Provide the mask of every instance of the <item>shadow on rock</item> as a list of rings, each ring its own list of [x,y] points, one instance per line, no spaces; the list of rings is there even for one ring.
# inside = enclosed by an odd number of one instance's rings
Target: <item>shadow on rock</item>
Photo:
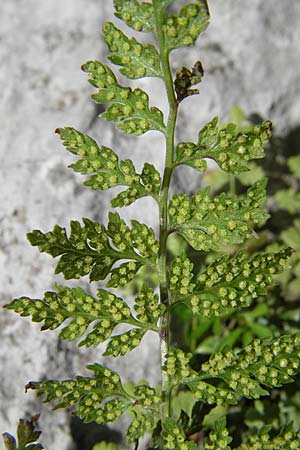
[[[100,425],[94,422],[88,423],[83,423],[82,420],[75,416],[71,418],[70,427],[72,437],[76,444],[69,450],[92,450],[95,444],[105,441],[104,442],[120,444],[122,441],[122,436],[120,432],[111,429],[104,425]]]

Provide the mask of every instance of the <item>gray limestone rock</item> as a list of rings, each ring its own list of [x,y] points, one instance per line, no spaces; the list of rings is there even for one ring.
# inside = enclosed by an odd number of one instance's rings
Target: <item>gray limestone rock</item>
[[[23,294],[37,298],[46,290],[51,289],[55,281],[62,282],[60,277],[53,278],[54,261],[27,245],[25,233],[36,228],[48,231],[55,223],[65,226],[70,220],[85,217],[106,221],[111,193],[93,192],[82,186],[82,178],[66,167],[73,159],[64,150],[53,132],[57,127],[72,126],[89,133],[102,144],[110,146],[124,158],[134,158],[139,169],[145,160],[155,163],[161,171],[164,154],[163,138],[152,132],[140,138],[124,136],[111,125],[96,118],[99,112],[88,96],[92,91],[79,67],[87,59],[105,58],[105,49],[99,33],[104,22],[113,15],[112,2],[95,0],[54,0],[43,2],[36,0],[10,0],[0,4],[0,54],[2,63],[0,73],[1,101],[0,174],[2,195],[0,209],[0,222],[1,305]],[[300,102],[300,73],[299,69],[300,51],[300,4],[298,0],[284,2],[277,0],[253,0],[249,2],[233,0],[211,0],[210,5],[212,18],[210,28],[200,37],[196,48],[177,51],[172,54],[172,66],[176,71],[183,65],[191,66],[200,57],[205,69],[205,77],[200,87],[202,95],[184,100],[179,115],[178,140],[193,140],[204,123],[217,114],[224,120],[233,104],[239,104],[247,114],[255,112],[272,120],[277,132],[285,132],[299,124]],[[78,350],[75,345],[62,343],[55,332],[40,333],[37,326],[6,311],[0,313],[0,430],[14,432],[18,417],[42,412],[43,443],[48,450],[72,450],[72,442],[69,430],[69,415],[65,412],[51,412],[49,407],[42,406],[32,393],[24,395],[24,386],[29,380],[70,377],[79,373],[84,374],[84,368],[89,362],[102,361],[101,350]],[[125,380],[149,379],[152,383],[158,382],[158,341],[150,334],[143,342],[143,346],[119,361],[107,360],[108,367],[118,368]],[[157,219],[155,205],[149,200],[143,199],[120,212],[126,219],[135,218],[155,226]],[[135,82],[150,93],[152,104],[168,112],[161,81],[148,79]],[[176,172],[173,188],[192,192],[200,182],[200,177],[194,171],[187,169]],[[87,281],[79,283],[89,289]]]

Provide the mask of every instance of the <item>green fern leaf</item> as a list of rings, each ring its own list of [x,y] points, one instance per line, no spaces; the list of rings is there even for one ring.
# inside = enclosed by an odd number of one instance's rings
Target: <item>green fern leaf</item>
[[[54,409],[70,407],[75,408],[75,412],[80,418],[86,422],[90,422],[94,421],[100,424],[109,423],[118,419],[125,411],[130,413],[137,417],[147,413],[148,408],[151,410],[154,418],[158,419],[160,401],[160,397],[154,389],[144,384],[136,385],[132,393],[128,392],[123,385],[119,376],[116,372],[104,367],[99,364],[93,364],[86,368],[93,372],[93,377],[85,377],[79,376],[74,379],[61,381],[51,380],[44,382],[31,382],[26,386],[26,390],[31,389],[36,390],[38,396],[43,396],[45,403],[54,402]]]
[[[123,356],[130,351],[137,347],[140,343],[143,337],[147,330],[134,328],[120,335],[114,336],[111,338],[107,346],[104,356],[115,356],[113,357]]]
[[[173,349],[166,355],[166,359],[163,368],[163,370],[170,379],[173,386],[181,384],[186,384],[194,393],[196,399],[209,404],[222,404],[225,402],[228,404],[237,404],[235,393],[228,387],[224,386],[218,387],[205,382],[199,377],[197,372],[192,369],[190,365],[191,354],[185,354],[181,349]]]
[[[1,436],[3,437],[4,445],[6,450],[41,450],[45,448],[42,445],[36,442],[39,438],[42,432],[35,429],[36,425],[36,422],[39,416],[31,417],[31,420],[27,421],[20,419],[18,424],[17,431],[17,441],[13,436],[8,433],[5,433]]]
[[[65,279],[79,278],[88,274],[91,281],[105,279],[111,271],[112,266],[119,260],[130,260],[126,265],[126,271],[119,268],[112,270],[110,286],[123,286],[132,279],[141,266],[149,264],[155,266],[158,252],[158,243],[155,239],[154,232],[151,228],[132,220],[132,230],[127,226],[117,213],[109,213],[109,221],[107,229],[102,225],[87,219],[83,219],[83,226],[77,221],[71,221],[71,232],[68,238],[65,228],[56,225],[52,231],[45,233],[35,230],[27,235],[32,246],[38,246],[40,252],[45,252],[54,257],[61,256],[54,273],[63,273]]]
[[[196,399],[202,402],[202,403],[206,403],[210,405],[223,405],[224,403],[230,405],[234,405],[237,403],[236,394],[229,388],[225,386],[227,385],[216,386],[212,384],[202,381],[192,382],[188,383],[189,388],[194,394]],[[262,391],[262,395],[264,395],[266,391]]]
[[[14,437],[8,433],[3,433],[2,436],[4,444],[6,450],[17,450],[17,445],[16,441]]]
[[[137,319],[144,323],[152,324],[156,326],[158,318],[162,316],[166,309],[165,305],[161,304],[159,299],[159,295],[154,292],[151,288],[144,284],[141,290],[136,297],[135,300],[134,308],[137,314]]]
[[[290,227],[284,230],[280,235],[281,240],[287,245],[288,245],[292,248],[297,252],[300,250],[300,220],[296,220],[293,222],[293,226]]]
[[[193,264],[187,257],[183,255],[175,258],[171,265],[170,272],[170,289],[172,294],[173,300],[192,293],[194,289],[195,285],[191,283],[193,276]]]
[[[151,432],[155,427],[159,419],[159,413],[161,401],[160,395],[152,388],[145,384],[141,384],[136,386],[134,390],[134,394],[138,399],[135,406],[131,411],[134,415],[134,419],[129,427],[127,431],[127,439],[129,443],[136,443],[136,441],[142,438],[147,432]]]
[[[259,433],[251,433],[248,441],[241,444],[236,450],[295,450],[299,449],[300,435],[300,431],[296,432],[293,430],[293,426],[292,424],[282,429],[274,436],[274,433],[270,426],[266,426],[262,428]]]
[[[184,194],[174,195],[170,202],[169,209],[171,230],[180,233],[195,250],[217,250],[221,247],[228,244],[238,244],[242,243],[251,236],[252,230],[252,224],[258,224],[265,221],[269,215],[262,209],[266,201],[266,195],[265,191],[266,179],[260,180],[247,191],[247,195],[239,197],[233,195],[222,193],[221,195],[211,198],[209,187],[198,192],[191,198]]]
[[[227,315],[237,310],[238,308],[251,306],[252,300],[267,293],[267,287],[274,283],[274,275],[282,272],[285,268],[291,253],[291,249],[284,249],[277,253],[264,253],[255,255],[249,259],[245,253],[240,252],[233,256],[225,255],[217,259],[206,268],[197,278],[195,284],[190,282],[193,277],[192,271],[193,267],[192,263],[186,258],[177,257],[172,264],[170,274],[170,279],[171,289],[173,296],[173,301],[183,302],[192,310],[194,314],[199,314],[205,317]]]
[[[145,163],[142,171],[140,175],[138,175],[140,181],[133,181],[130,186],[127,190],[120,193],[113,199],[111,203],[113,207],[120,207],[127,206],[131,204],[138,199],[147,196],[152,196],[158,203],[161,183],[161,178],[159,173],[153,165],[149,163]]]
[[[212,121],[205,125],[198,135],[198,144],[188,143],[180,143],[177,147],[176,152],[177,156],[176,165],[185,164],[190,166],[202,172],[206,170],[207,165],[204,158],[210,158],[215,160],[224,171],[237,175],[244,171],[249,171],[248,162],[254,159],[264,158],[264,148],[271,136],[271,122],[265,121],[260,125],[254,126],[252,130],[239,132],[237,126],[232,123],[225,126],[218,126],[218,118],[214,118]]]
[[[154,7],[152,3],[146,2],[141,2],[141,3],[136,0],[114,0],[115,12],[116,17],[126,22],[128,26],[129,26],[138,31],[151,32],[155,30],[155,22]]]
[[[281,209],[286,210],[291,214],[295,214],[300,211],[300,192],[294,191],[296,190],[292,187],[290,188],[277,191],[274,197],[278,205]]]
[[[144,411],[146,412],[139,412],[137,415],[135,412],[135,417],[128,429],[126,436],[129,443],[136,443],[140,439],[147,433],[152,432],[156,425],[158,420],[158,414],[152,413],[154,412],[150,412]]]
[[[80,158],[79,160],[69,166],[75,171],[87,175],[93,174],[84,184],[93,188],[102,190],[111,188],[120,185],[130,186],[135,181],[139,181],[139,176],[136,172],[133,163],[129,160],[119,161],[115,152],[109,148],[102,146],[100,149],[98,145],[91,137],[76,130],[73,128],[67,127],[56,130],[59,134],[64,146],[69,151]]]
[[[217,353],[210,357],[208,361],[202,365],[201,372],[199,388],[203,390],[202,381],[205,379],[221,379],[233,393],[248,398],[258,398],[263,395],[269,395],[269,392],[262,388],[261,385],[271,388],[278,387],[293,381],[293,377],[300,373],[299,354],[300,335],[296,334],[294,335],[285,335],[275,339],[255,340],[243,350],[237,353],[230,351]],[[196,390],[195,379],[190,380],[192,390]]]
[[[65,127],[56,130],[67,150],[80,158],[79,160],[69,166],[75,171],[91,177],[83,184],[97,190],[103,190],[112,188],[116,186],[130,186],[127,190],[118,194],[116,198],[112,200],[112,206],[117,207],[128,206],[136,200],[145,196],[152,196],[157,202],[160,189],[161,181],[160,174],[152,164],[145,163],[141,174],[137,174],[132,160],[119,160],[118,156],[110,148],[103,146],[99,148],[98,144],[89,136],[69,127]]]
[[[45,396],[44,402],[55,402],[55,409],[73,406],[77,406],[76,412],[78,416],[87,422],[95,420],[98,423],[105,423],[113,421],[120,417],[126,409],[130,406],[132,401],[130,397],[124,389],[118,374],[98,364],[86,367],[93,372],[94,377],[77,377],[73,380],[69,380],[61,381],[51,380],[44,382],[31,382],[26,386],[26,390],[30,389],[37,390],[37,396]],[[110,399],[106,403],[102,404],[106,399]]]
[[[157,49],[152,45],[143,45],[134,38],[129,38],[111,22],[107,22],[104,27],[104,39],[107,44],[111,54],[108,58],[115,64],[122,66],[120,70],[121,73],[129,78],[135,79],[148,76],[153,77],[161,77],[163,76],[160,64],[160,59]]]
[[[175,385],[181,383],[183,379],[187,379],[197,375],[197,373],[190,368],[189,362],[192,355],[190,354],[186,354],[180,349],[175,348],[169,351],[166,355],[165,362],[162,369],[170,378],[171,376],[172,384]]]
[[[122,288],[131,281],[132,281],[135,275],[143,265],[141,262],[130,261],[122,264],[116,268],[112,269],[110,272],[110,279],[107,283],[106,286],[110,288],[116,288],[120,287]]]
[[[132,90],[131,88],[122,86],[118,84],[115,76],[109,67],[98,61],[89,61],[82,66],[83,71],[89,73],[89,82],[94,86],[99,88],[99,92],[91,96],[96,102],[101,104],[106,103],[112,103],[100,116],[109,121],[117,122],[117,128],[125,133],[137,135],[138,136],[145,133],[150,130],[156,130],[165,133],[165,126],[163,122],[163,113],[157,108],[153,107],[149,107],[149,98],[146,92],[139,89]]]
[[[205,439],[205,450],[231,450],[231,447],[228,445],[231,443],[232,439],[229,435],[229,433],[226,427],[226,419],[227,418],[223,417],[216,422],[214,426],[214,430],[210,432],[210,433],[207,439]]]
[[[272,339],[255,340],[239,352],[227,351],[214,353],[208,361],[202,364],[199,375],[190,367],[189,362],[191,356],[177,349],[171,351],[167,356],[163,369],[171,381],[173,387],[180,384],[186,384],[194,393],[196,399],[209,404],[237,404],[240,396],[252,399],[256,399],[270,394],[263,386],[269,388],[280,387],[284,384],[291,383],[296,375],[300,373],[299,352],[300,334],[280,336],[280,338]]]
[[[59,334],[61,338],[70,341],[81,339],[78,346],[95,346],[109,339],[106,354],[116,356],[125,354],[138,346],[145,333],[150,330],[158,332],[157,323],[163,309],[153,304],[156,315],[150,318],[146,315],[139,315],[135,318],[127,304],[122,299],[103,289],[97,291],[98,300],[86,293],[80,288],[70,288],[57,285],[56,292],[45,292],[43,300],[23,297],[14,300],[4,308],[14,311],[24,317],[31,316],[33,322],[42,322],[42,330],[53,330],[64,324],[66,324]],[[137,297],[137,304],[143,298],[144,303],[148,302],[153,303],[154,293],[150,288],[145,288]],[[121,335],[112,337],[113,330],[121,323],[136,327]]]
[[[162,15],[162,25],[165,41],[165,48],[169,51],[182,47],[193,45],[201,32],[207,28],[209,21],[209,16],[208,11],[204,4],[199,2],[189,3],[183,6],[178,15],[173,15],[169,14],[162,9],[161,13]],[[171,2],[161,2],[161,6],[162,8]]]
[[[175,420],[169,417],[163,423],[162,438],[163,436],[163,450],[194,450],[198,447],[196,443],[188,440],[183,431]]]

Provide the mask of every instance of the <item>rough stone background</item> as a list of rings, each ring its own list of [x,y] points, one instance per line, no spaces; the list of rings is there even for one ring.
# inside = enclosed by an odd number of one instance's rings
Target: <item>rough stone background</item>
[[[111,125],[97,119],[97,111],[89,96],[92,91],[80,69],[81,63],[92,58],[105,58],[105,49],[100,37],[100,31],[104,22],[113,16],[111,1],[89,0],[25,0],[6,0],[0,4],[0,88],[1,156],[0,175],[1,184],[0,227],[0,284],[1,304],[24,294],[37,298],[61,279],[53,277],[54,261],[29,247],[24,234],[34,228],[48,230],[56,223],[66,226],[70,219],[79,219],[84,216],[105,221],[109,204],[110,194],[95,193],[82,186],[82,178],[72,173],[66,166],[73,159],[63,149],[53,131],[59,126],[72,126],[89,133],[101,143],[112,147],[124,157],[133,157],[139,168],[144,160],[152,161],[161,169],[163,153],[163,140],[153,132],[139,138],[125,137]],[[173,52],[172,63],[175,70],[184,64],[192,64],[200,57],[207,72],[201,87],[201,96],[187,99],[183,103],[179,118],[178,139],[194,139],[200,127],[215,115],[225,118],[232,105],[238,103],[247,114],[255,112],[272,120],[278,133],[284,133],[300,124],[300,89],[300,1],[260,0],[210,0],[211,25],[198,41],[196,49]],[[75,345],[60,342],[55,332],[42,334],[38,331],[40,327],[3,310],[0,315],[0,431],[14,432],[17,419],[27,414],[42,412],[43,443],[48,450],[73,450],[68,415],[64,412],[51,413],[49,407],[43,407],[33,394],[24,395],[23,387],[30,379],[61,378],[84,372],[84,366],[96,360],[101,361],[101,349],[89,351],[77,349]],[[144,377],[155,383],[158,360],[157,342],[152,335],[145,340],[142,350],[136,350],[117,364],[125,379],[137,381]],[[127,218],[132,216],[154,225],[156,218],[154,206],[150,201],[140,200],[136,205],[123,210],[122,214]],[[147,79],[138,83],[152,94],[152,103],[167,111],[161,82]],[[191,192],[199,183],[199,176],[188,170],[176,174],[176,186]],[[108,364],[116,368],[116,362],[110,360]]]

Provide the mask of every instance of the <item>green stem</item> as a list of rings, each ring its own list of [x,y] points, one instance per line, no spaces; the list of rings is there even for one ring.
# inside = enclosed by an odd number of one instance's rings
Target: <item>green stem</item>
[[[156,32],[159,45],[160,54],[162,69],[164,76],[164,81],[167,93],[169,105],[169,112],[166,133],[166,145],[165,162],[163,178],[159,201],[159,217],[160,222],[159,227],[159,267],[160,289],[160,300],[166,307],[166,311],[162,317],[160,322],[161,334],[161,365],[163,366],[165,361],[166,355],[169,351],[170,343],[170,330],[169,326],[170,318],[170,303],[167,274],[167,263],[166,259],[167,255],[168,221],[168,200],[169,190],[172,173],[174,166],[174,139],[178,105],[174,92],[173,81],[169,59],[169,53],[165,48],[164,36],[162,26],[162,9],[160,5],[160,0],[153,0],[156,22]],[[171,381],[168,375],[162,372],[162,393],[161,416],[162,422],[171,415]]]
[[[231,195],[235,195],[236,193],[236,182],[235,175],[232,175],[231,173],[229,180],[229,191]]]

